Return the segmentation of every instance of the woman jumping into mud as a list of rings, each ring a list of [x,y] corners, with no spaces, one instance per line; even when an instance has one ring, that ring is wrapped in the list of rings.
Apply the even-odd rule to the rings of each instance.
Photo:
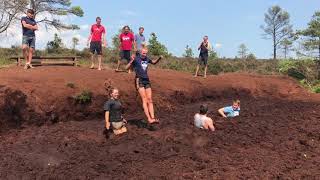
[[[194,124],[197,128],[204,129],[208,130],[215,131],[215,128],[213,124],[213,120],[209,117],[207,115],[208,110],[208,106],[206,105],[201,105],[200,108],[200,112],[196,114],[195,113],[194,120]]]
[[[148,49],[145,47],[143,47],[139,55],[132,59],[126,67],[126,69],[128,69],[132,66],[133,66],[136,73],[136,79],[135,77],[136,87],[142,100],[144,112],[147,117],[148,123],[150,124],[157,123],[160,121],[159,120],[155,118],[154,108],[152,98],[152,92],[151,85],[147,71],[148,70],[148,66],[150,63],[153,64],[157,64],[162,58],[162,56],[155,60],[152,60],[147,57]]]
[[[113,89],[112,89],[110,94],[111,98],[106,102],[104,106],[105,116],[105,127],[108,132],[111,128],[116,136],[127,132],[127,128],[125,127],[126,121],[122,116],[122,106],[119,100],[119,90],[115,88]]]

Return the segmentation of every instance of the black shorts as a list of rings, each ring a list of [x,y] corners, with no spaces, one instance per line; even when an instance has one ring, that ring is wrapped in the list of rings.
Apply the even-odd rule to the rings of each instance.
[[[200,65],[204,64],[202,65],[207,65],[208,63],[208,54],[201,54],[199,55],[198,64]]]
[[[123,50],[120,52],[121,60],[125,60],[123,59],[127,60],[128,64],[130,62],[131,58],[131,51],[129,50]]]
[[[150,79],[144,78],[140,78],[136,77],[135,82],[136,87],[137,89],[141,88],[145,88],[146,89],[151,88],[151,84],[149,80]]]
[[[100,42],[91,42],[90,45],[90,52],[93,54],[97,53],[98,55],[102,55],[102,43]]]

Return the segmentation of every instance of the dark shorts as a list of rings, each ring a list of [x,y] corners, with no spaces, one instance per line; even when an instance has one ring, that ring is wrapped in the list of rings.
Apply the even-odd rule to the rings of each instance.
[[[120,52],[121,60],[127,60],[128,64],[130,62],[131,58],[131,51],[129,50],[123,50]]]
[[[201,54],[199,55],[198,64],[200,65],[204,64],[202,65],[207,65],[208,63],[208,54]]]
[[[22,44],[25,45],[26,45],[31,48],[35,49],[35,45],[36,37],[32,36],[31,37],[27,36],[23,36],[22,40]]]
[[[93,54],[97,53],[98,55],[102,55],[102,42],[91,42],[90,45],[90,52]]]
[[[141,88],[145,88],[146,89],[151,88],[151,84],[149,79],[141,78],[136,78],[135,80],[135,84],[137,89]]]

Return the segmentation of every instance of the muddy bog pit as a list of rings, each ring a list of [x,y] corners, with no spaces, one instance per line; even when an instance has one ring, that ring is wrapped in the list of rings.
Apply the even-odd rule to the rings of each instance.
[[[136,123],[144,118],[139,98],[134,88],[134,74],[116,73],[111,70],[100,71],[71,67],[41,67],[26,71],[17,67],[0,70],[0,179],[316,179],[320,177],[320,95],[308,93],[293,80],[286,77],[276,76],[265,76],[249,74],[227,74],[216,76],[210,76],[206,79],[193,77],[189,74],[166,70],[150,69],[150,74],[156,113],[161,122],[156,131],[151,131]],[[104,135],[103,104],[107,99],[106,90],[111,87],[120,88],[121,98],[125,108],[124,114],[128,121],[128,133],[118,137],[112,136],[107,140]],[[206,132],[193,127],[193,116],[204,103],[209,105],[209,114],[215,122],[216,132]],[[217,109],[229,104],[233,98],[241,98],[241,116],[234,119],[224,119],[218,116]],[[84,104],[77,103],[76,97],[84,91],[92,92],[91,102]]]

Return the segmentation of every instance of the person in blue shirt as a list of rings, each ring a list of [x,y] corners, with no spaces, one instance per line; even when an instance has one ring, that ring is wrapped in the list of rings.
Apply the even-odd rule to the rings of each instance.
[[[218,111],[221,116],[225,118],[230,118],[235,117],[240,115],[240,100],[234,100],[232,106],[228,106],[220,109]]]
[[[140,54],[133,58],[131,60],[126,67],[126,69],[130,69],[132,65],[134,69],[136,74],[135,83],[136,81],[136,87],[142,100],[143,108],[149,124],[158,123],[159,123],[159,121],[155,116],[154,108],[152,98],[152,92],[151,85],[148,74],[148,65],[151,64],[157,64],[162,58],[162,56],[155,60],[152,60],[147,57],[148,51],[149,50],[145,47],[141,49]]]
[[[35,14],[34,10],[30,9],[27,10],[27,15],[26,17],[22,17],[21,21],[23,34],[22,43],[22,48],[24,57],[26,61],[26,63],[24,69],[33,68],[33,67],[31,64],[31,62],[34,50],[35,50],[35,40],[36,42],[35,31],[39,29],[38,28],[36,21],[34,19],[34,14]]]

